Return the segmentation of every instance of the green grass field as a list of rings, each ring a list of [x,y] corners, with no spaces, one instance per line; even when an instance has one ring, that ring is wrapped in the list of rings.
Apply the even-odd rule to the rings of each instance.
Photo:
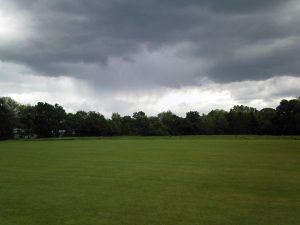
[[[300,138],[237,137],[133,138],[112,138],[77,140],[12,141],[0,142],[0,225],[144,225],[276,225],[300,225]]]

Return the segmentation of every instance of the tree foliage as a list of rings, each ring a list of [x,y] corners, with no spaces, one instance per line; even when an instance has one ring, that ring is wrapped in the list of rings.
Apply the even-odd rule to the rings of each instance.
[[[28,137],[34,135],[40,137],[75,136],[103,136],[124,135],[153,136],[176,135],[223,134],[247,134],[270,135],[300,135],[300,99],[282,100],[276,109],[266,108],[260,110],[250,107],[242,105],[235,106],[228,111],[220,110],[213,110],[206,114],[201,115],[196,111],[187,112],[184,118],[177,115],[170,111],[161,112],[156,116],[152,116],[148,117],[144,111],[135,112],[132,116],[127,115],[123,116],[117,113],[113,113],[111,118],[106,118],[100,113],[93,111],[87,112],[83,111],[79,111],[75,113],[66,113],[63,107],[57,104],[53,105],[46,103],[39,102],[35,106],[27,105],[22,105],[10,98],[3,96],[0,100],[0,139],[6,139],[13,138],[17,131],[19,136]]]

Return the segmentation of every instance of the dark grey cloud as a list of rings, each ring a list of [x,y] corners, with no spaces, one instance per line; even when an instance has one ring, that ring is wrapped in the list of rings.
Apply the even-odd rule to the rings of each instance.
[[[9,45],[0,45],[0,60],[13,62],[25,65],[39,73],[49,76],[55,76],[66,75],[88,80],[97,81],[97,85],[109,87],[140,85],[152,85],[175,86],[195,84],[205,77],[218,82],[224,82],[265,79],[276,76],[289,75],[300,76],[300,65],[297,61],[300,57],[300,0],[255,0],[251,1],[231,0],[224,1],[210,0],[91,0],[87,1],[77,0],[33,0],[21,1],[13,0],[10,6],[17,15],[20,11],[26,14],[31,25],[31,34],[25,40]],[[173,57],[165,57],[165,51]],[[121,72],[117,67],[123,68]]]

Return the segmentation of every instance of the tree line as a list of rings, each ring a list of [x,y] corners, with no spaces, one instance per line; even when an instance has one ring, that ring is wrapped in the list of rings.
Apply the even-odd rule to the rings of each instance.
[[[117,113],[113,113],[111,118],[106,118],[100,113],[93,111],[79,111],[75,113],[67,113],[62,106],[57,104],[53,105],[46,103],[40,102],[35,105],[23,105],[18,103],[9,97],[0,97],[0,139],[10,139],[16,137],[22,138],[43,137],[76,136],[111,136],[134,135],[142,136],[191,135],[199,135],[203,134],[208,135],[230,134],[239,135],[249,134],[264,135],[300,135],[300,98],[289,100],[282,100],[276,108],[266,108],[259,110],[255,108],[242,105],[236,105],[228,111],[222,110],[213,110],[206,114],[201,114],[196,111],[191,111],[186,113],[185,117],[180,117],[170,111],[162,112],[155,116],[148,116],[142,111],[136,112],[131,116],[122,116]]]

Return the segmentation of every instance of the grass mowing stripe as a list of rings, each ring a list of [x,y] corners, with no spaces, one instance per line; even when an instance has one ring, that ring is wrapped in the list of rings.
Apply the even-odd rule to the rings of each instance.
[[[212,137],[144,138],[112,138],[68,140],[22,141],[0,142],[0,225],[48,225],[64,224],[81,225],[100,224],[111,225],[120,224],[124,225],[145,224],[169,225],[180,224],[184,225],[201,224],[224,225],[257,224],[300,225],[300,151],[300,139],[293,137],[276,138],[247,136],[238,137],[224,136]]]

